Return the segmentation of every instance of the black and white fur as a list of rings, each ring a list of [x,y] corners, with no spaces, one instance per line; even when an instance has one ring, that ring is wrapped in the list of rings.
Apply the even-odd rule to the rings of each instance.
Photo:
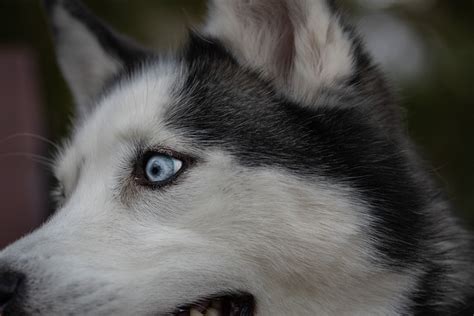
[[[474,263],[471,236],[459,226],[442,194],[431,180],[404,131],[399,110],[385,80],[364,49],[360,39],[331,0],[215,0],[210,3],[207,21],[199,33],[191,33],[185,47],[174,55],[160,55],[142,48],[112,31],[75,0],[47,0],[46,4],[60,65],[78,106],[77,124],[71,138],[58,157],[55,171],[64,195],[57,213],[41,228],[0,252],[0,272],[11,271],[24,275],[21,289],[3,313],[11,315],[166,315],[180,305],[220,293],[241,291],[254,295],[258,315],[470,315],[474,294]],[[171,185],[161,189],[142,188],[131,180],[133,166],[144,149],[157,146],[195,157],[197,161]]]

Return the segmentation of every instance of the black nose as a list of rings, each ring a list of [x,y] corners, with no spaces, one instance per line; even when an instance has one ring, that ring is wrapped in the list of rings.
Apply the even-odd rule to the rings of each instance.
[[[21,283],[24,278],[24,275],[20,273],[11,271],[5,272],[0,272],[0,312],[14,297]]]

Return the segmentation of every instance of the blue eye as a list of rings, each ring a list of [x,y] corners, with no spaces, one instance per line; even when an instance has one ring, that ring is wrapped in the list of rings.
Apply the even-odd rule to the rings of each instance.
[[[154,154],[147,159],[144,164],[144,171],[146,178],[150,183],[155,184],[162,184],[172,179],[181,169],[183,165],[182,161],[173,157],[163,154]]]

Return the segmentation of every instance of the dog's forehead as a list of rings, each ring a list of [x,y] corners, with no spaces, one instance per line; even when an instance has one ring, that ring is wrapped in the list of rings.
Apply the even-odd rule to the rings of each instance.
[[[98,102],[96,111],[79,127],[74,138],[75,143],[84,151],[99,150],[125,142],[132,142],[157,138],[163,141],[171,137],[164,132],[163,116],[167,109],[173,102],[172,92],[175,86],[179,84],[180,71],[178,66],[155,64],[134,71],[134,73],[126,76],[115,83],[110,90],[103,95]]]

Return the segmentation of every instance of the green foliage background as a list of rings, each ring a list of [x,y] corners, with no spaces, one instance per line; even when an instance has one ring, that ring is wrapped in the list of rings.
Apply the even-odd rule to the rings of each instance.
[[[429,160],[441,185],[445,187],[458,212],[474,228],[474,39],[474,0],[430,0],[430,6],[422,10],[409,9],[404,1],[396,2],[384,11],[405,21],[425,43],[430,60],[429,69],[418,78],[397,83],[401,102],[406,114],[407,128],[424,154],[425,159]],[[67,134],[72,100],[56,65],[47,28],[39,2],[31,0],[0,0],[0,47],[22,47],[31,51],[36,57],[45,107],[44,113],[50,138],[58,140]],[[121,31],[135,38],[140,42],[159,48],[175,47],[183,37],[186,27],[200,21],[205,13],[205,3],[200,0],[84,0],[94,11]],[[346,8],[356,15],[363,15],[366,8],[353,1],[345,0]]]

